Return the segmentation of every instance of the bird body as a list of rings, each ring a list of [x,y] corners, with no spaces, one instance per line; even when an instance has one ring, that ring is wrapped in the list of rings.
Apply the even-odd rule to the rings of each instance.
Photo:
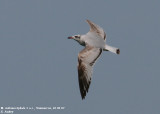
[[[90,33],[91,32],[87,33],[86,35],[82,35],[81,38],[81,40],[85,41],[87,45],[99,48],[103,48],[101,49],[105,48],[105,40],[101,38],[99,38],[101,37],[96,34]]]
[[[117,48],[110,46],[105,43],[106,41],[106,34],[103,29],[99,26],[88,20],[85,21],[89,24],[90,28],[90,30],[87,34],[83,35],[75,35],[67,38],[69,39],[73,39],[79,43],[81,45],[86,47],[78,54],[78,72],[79,86],[82,99],[84,99],[89,88],[91,81],[92,76],[93,66],[98,58],[99,58],[103,50],[104,51],[109,51],[118,54],[120,53],[120,50]]]

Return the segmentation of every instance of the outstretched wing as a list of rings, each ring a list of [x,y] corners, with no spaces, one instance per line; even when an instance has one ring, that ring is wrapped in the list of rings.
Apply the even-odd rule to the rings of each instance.
[[[102,49],[89,46],[87,46],[79,53],[78,58],[78,69],[79,85],[80,91],[82,99],[84,99],[86,95],[86,93],[87,93],[91,82],[92,72],[93,66],[95,62],[101,54],[102,53]]]
[[[89,25],[90,26],[90,30],[89,33],[95,33],[99,36],[105,40],[106,40],[106,34],[102,28],[89,20],[86,20],[86,21]]]

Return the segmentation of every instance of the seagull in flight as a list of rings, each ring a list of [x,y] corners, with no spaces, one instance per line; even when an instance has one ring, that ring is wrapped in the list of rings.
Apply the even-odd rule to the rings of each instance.
[[[83,100],[85,98],[86,94],[87,93],[91,82],[93,66],[96,61],[100,56],[103,50],[104,51],[108,51],[112,52],[116,54],[120,54],[120,49],[115,47],[110,46],[105,43],[106,41],[106,34],[102,28],[89,20],[86,20],[90,27],[90,31],[84,35],[76,35],[68,37],[68,39],[72,39],[78,42],[81,45],[86,47],[81,51],[79,52],[78,57],[78,71],[79,87],[82,99]]]

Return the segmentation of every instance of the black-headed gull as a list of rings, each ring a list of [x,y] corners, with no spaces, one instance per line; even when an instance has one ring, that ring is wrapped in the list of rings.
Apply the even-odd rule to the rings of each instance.
[[[75,35],[67,38],[69,39],[73,39],[79,43],[81,45],[86,47],[78,54],[78,68],[79,86],[82,99],[83,100],[85,98],[86,94],[88,91],[91,81],[93,66],[95,62],[99,57],[101,55],[102,51],[109,51],[118,54],[120,54],[120,49],[110,46],[105,43],[106,41],[106,35],[103,29],[99,26],[88,20],[85,21],[89,24],[90,28],[90,30],[87,34],[83,35]]]

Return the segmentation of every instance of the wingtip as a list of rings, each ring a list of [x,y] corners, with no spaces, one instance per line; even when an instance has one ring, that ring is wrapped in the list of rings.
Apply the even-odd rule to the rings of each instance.
[[[89,21],[87,18],[86,21]]]
[[[82,100],[85,100],[85,97],[82,97]]]
[[[86,95],[87,92],[86,91],[83,95],[81,92],[81,97],[83,101],[85,99]]]
[[[88,19],[86,19],[86,22],[88,23],[92,22]]]

